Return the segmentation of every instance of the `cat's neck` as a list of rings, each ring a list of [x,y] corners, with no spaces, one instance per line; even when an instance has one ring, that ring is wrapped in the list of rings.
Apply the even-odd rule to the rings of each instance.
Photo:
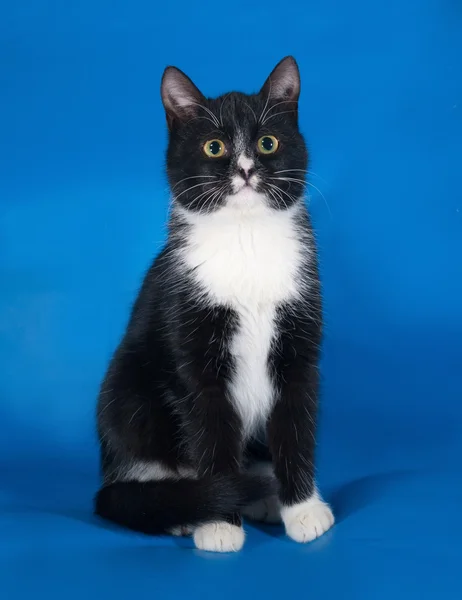
[[[191,211],[174,202],[172,208],[171,223],[188,227],[205,227],[218,230],[228,229],[240,226],[262,228],[262,224],[285,223],[299,222],[306,214],[306,208],[302,198],[296,203],[284,210],[271,208],[264,202],[252,199],[247,203],[240,199],[235,200],[231,196],[229,201],[217,210],[208,212]]]
[[[208,297],[221,304],[232,306],[252,306],[289,301],[297,297],[301,290],[299,273],[301,267],[310,257],[312,250],[308,231],[303,226],[304,203],[300,202],[285,210],[274,210],[265,206],[248,208],[229,205],[209,214],[192,213],[181,207],[174,207],[175,226],[171,228],[171,237],[177,250],[178,263],[194,276]]]

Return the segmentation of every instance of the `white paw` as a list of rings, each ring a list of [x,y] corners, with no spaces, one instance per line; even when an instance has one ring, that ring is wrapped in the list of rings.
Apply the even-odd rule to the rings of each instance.
[[[235,552],[240,550],[244,543],[245,534],[242,527],[235,526],[226,522],[215,522],[203,525],[196,528],[194,534],[194,543],[198,549],[214,552]]]
[[[282,516],[285,526],[287,535],[294,540],[302,543],[309,542],[319,537],[332,527],[334,523],[334,516],[329,506],[321,500],[318,496],[314,496],[313,498],[299,504],[289,507],[282,507]]]
[[[254,503],[244,508],[243,513],[244,516],[251,520],[269,523],[281,523],[281,508],[279,500],[276,496],[272,496]]]
[[[188,525],[184,525],[180,526],[176,526],[169,530],[169,533],[174,536],[188,536],[192,534],[193,532],[193,527]]]

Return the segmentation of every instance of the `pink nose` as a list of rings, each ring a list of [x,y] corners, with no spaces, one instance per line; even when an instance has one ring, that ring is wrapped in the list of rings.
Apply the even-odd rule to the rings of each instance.
[[[250,177],[254,174],[256,170],[253,166],[248,166],[250,167],[238,167],[238,174],[247,182],[249,181]]]

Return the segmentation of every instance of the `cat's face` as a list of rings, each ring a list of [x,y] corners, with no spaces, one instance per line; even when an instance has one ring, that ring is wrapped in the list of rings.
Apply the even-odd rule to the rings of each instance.
[[[233,92],[214,99],[206,99],[185,74],[173,67],[166,68],[162,82],[162,96],[170,132],[167,156],[167,171],[174,200],[189,210],[199,212],[212,212],[225,205],[232,206],[245,210],[264,205],[276,210],[286,210],[303,196],[308,156],[306,146],[298,128],[297,112],[300,83],[298,68],[293,58],[288,57],[277,65],[258,94],[249,95]]]

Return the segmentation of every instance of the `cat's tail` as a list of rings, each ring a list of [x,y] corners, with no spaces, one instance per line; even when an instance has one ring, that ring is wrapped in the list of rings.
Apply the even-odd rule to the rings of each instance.
[[[214,521],[224,520],[239,512],[247,505],[272,495],[277,491],[274,479],[246,474],[224,475],[200,479],[169,479],[145,482],[131,481],[120,481],[102,487],[95,498],[95,513],[101,517],[127,528],[149,534],[158,534],[165,533],[179,526],[196,525]]]

